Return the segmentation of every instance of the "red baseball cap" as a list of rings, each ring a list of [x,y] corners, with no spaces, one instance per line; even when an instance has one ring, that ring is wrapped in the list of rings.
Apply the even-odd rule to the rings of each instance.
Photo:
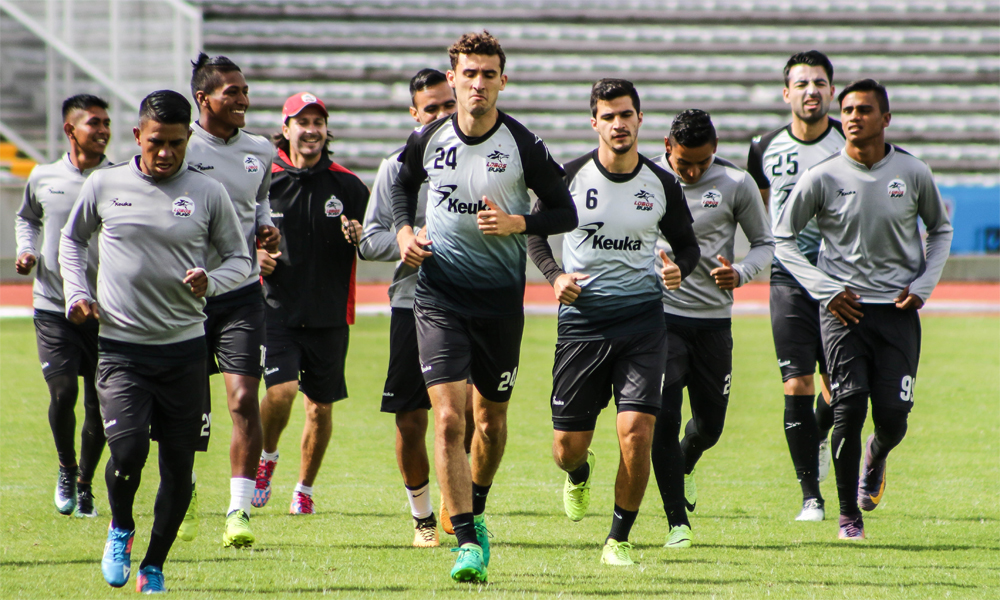
[[[286,123],[288,119],[297,115],[308,106],[314,105],[318,107],[326,118],[330,118],[324,103],[311,93],[305,92],[292,95],[286,100],[282,109],[282,121]]]

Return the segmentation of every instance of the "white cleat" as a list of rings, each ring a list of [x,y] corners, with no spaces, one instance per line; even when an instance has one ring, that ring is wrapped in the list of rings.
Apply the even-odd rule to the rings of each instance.
[[[822,522],[825,518],[825,512],[823,502],[815,498],[809,498],[804,501],[802,510],[795,520],[797,521],[816,522]]]

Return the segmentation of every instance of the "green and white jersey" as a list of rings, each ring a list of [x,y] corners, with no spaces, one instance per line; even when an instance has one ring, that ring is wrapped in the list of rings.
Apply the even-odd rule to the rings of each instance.
[[[739,275],[739,286],[751,280],[773,260],[775,242],[759,190],[750,175],[729,161],[716,157],[696,184],[687,184],[678,177],[693,219],[694,232],[699,244],[701,256],[698,265],[677,290],[664,290],[663,299],[664,311],[669,314],[693,318],[731,318],[733,298],[732,291],[720,289],[709,272],[722,265],[716,256],[722,255],[730,262]],[[734,243],[737,225],[741,226],[751,245],[751,249],[742,262],[734,263]],[[657,164],[673,174],[666,153],[657,158]],[[659,241],[666,248],[666,239]]]
[[[798,180],[808,169],[841,150],[846,143],[840,122],[828,117],[829,126],[824,134],[808,143],[793,136],[790,124],[768,133],[754,138],[750,147],[747,170],[756,182],[759,189],[770,189],[770,213],[772,226],[777,222],[778,215]],[[802,231],[798,239],[799,248],[809,261],[815,264],[820,250],[820,237],[816,223],[812,220]],[[799,286],[797,282],[781,265],[775,258],[771,275],[771,285]]]
[[[890,144],[886,144],[886,156],[870,169],[854,160],[842,151],[808,170],[793,190],[775,226],[776,255],[813,298],[825,305],[846,287],[860,296],[860,303],[891,304],[905,287],[926,302],[937,283],[949,254],[953,231],[947,211],[928,166],[920,160]],[[797,235],[815,217],[824,246],[815,267],[803,255],[797,243]],[[927,232],[926,258],[917,219],[923,220]]]
[[[17,248],[16,255],[28,252],[35,256],[37,260],[33,288],[33,305],[35,309],[63,313],[65,308],[62,277],[60,273],[59,258],[60,231],[65,224],[86,178],[96,170],[113,164],[105,158],[97,168],[80,171],[71,161],[69,154],[64,154],[60,160],[44,165],[37,165],[31,171],[15,221]],[[87,278],[92,287],[96,287],[98,256],[96,251],[88,256]]]

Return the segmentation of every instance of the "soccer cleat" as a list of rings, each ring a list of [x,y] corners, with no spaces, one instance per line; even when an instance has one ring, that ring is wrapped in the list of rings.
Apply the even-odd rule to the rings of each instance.
[[[109,585],[118,588],[123,586],[128,582],[131,566],[131,552],[134,539],[134,530],[127,530],[116,528],[109,524],[107,540],[101,563],[102,574]]]
[[[251,502],[252,506],[259,508],[264,507],[267,503],[271,494],[271,480],[278,460],[270,461],[261,458],[257,469],[254,493]]]
[[[451,571],[451,578],[456,581],[483,582],[487,582],[487,567],[484,560],[482,548],[474,544],[468,543],[458,548],[453,548],[451,552],[457,552],[458,556],[454,565]]]
[[[79,483],[78,486],[76,507],[74,513],[74,517],[81,518],[93,518],[99,516],[94,504],[94,498],[92,492],[92,485]]]
[[[803,502],[803,506],[800,514],[796,517],[795,521],[820,522],[825,519],[825,511],[823,502],[816,498],[808,498]]]
[[[455,534],[453,525],[450,518],[450,514],[447,509],[443,495],[440,504],[440,512],[439,510],[441,528],[448,534],[453,535]]]
[[[193,541],[197,536],[199,527],[198,510],[198,500],[195,482],[192,482],[192,489],[190,503],[183,520],[178,530],[177,537],[184,541]]]
[[[69,468],[60,466],[57,482],[54,494],[54,502],[57,509],[60,514],[67,515],[73,514],[76,504],[76,479],[77,467]]]
[[[818,479],[818,482],[822,483],[828,477],[832,464],[832,453],[829,439],[823,439],[819,445]]]
[[[689,525],[680,525],[671,527],[664,548],[689,548],[692,544],[692,533]]]
[[[590,503],[591,482],[593,477],[596,460],[595,454],[588,447],[587,456],[587,463],[589,466],[589,473],[586,481],[579,484],[575,484],[570,481],[568,472],[565,480],[563,493],[564,509],[565,513],[570,520],[575,521],[580,521],[585,515]]]
[[[630,552],[632,545],[628,542],[621,542],[612,539],[608,539],[603,548],[601,559],[601,564],[616,566],[630,566],[635,564],[630,556]]]
[[[255,541],[255,537],[250,529],[249,522],[250,516],[244,511],[240,509],[231,512],[227,515],[225,529],[222,537],[223,547],[250,548]]]
[[[838,538],[844,540],[859,541],[865,539],[864,527],[863,522],[863,518],[860,514],[855,517],[840,515],[840,525]]]
[[[137,579],[136,592],[146,594],[166,593],[164,578],[163,574],[160,568],[151,565],[140,569]]]
[[[293,497],[290,508],[289,514],[295,515],[310,514],[314,514],[315,510],[315,505],[311,496],[297,491],[293,493]]]
[[[435,547],[439,546],[437,523],[433,513],[425,519],[414,519],[414,536],[413,547]]]
[[[489,537],[493,536],[487,529],[485,525],[485,519],[484,515],[474,515],[474,525],[477,537],[477,540],[481,549],[484,566],[488,566],[490,561],[490,546]]]
[[[858,504],[863,511],[873,511],[879,504],[884,494],[886,482],[886,461],[882,460],[877,463],[871,459],[871,447],[874,440],[874,435],[870,435],[866,443],[863,466],[859,483],[858,494]]]
[[[696,469],[692,469],[691,473],[684,475],[684,492],[686,508],[689,512],[694,512],[696,508],[697,498],[697,488],[695,480],[695,473]]]

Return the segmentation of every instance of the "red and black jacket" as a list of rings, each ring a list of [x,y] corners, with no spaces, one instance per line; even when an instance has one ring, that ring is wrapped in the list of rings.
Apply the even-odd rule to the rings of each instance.
[[[284,151],[279,150],[273,162],[270,198],[273,222],[281,231],[280,256],[276,259],[277,265],[271,275],[263,278],[268,321],[290,327],[336,327],[354,324],[356,249],[345,240],[341,227],[341,214],[353,220],[363,221],[370,191],[355,174],[334,162],[326,155],[313,167],[304,170],[294,167]]]

